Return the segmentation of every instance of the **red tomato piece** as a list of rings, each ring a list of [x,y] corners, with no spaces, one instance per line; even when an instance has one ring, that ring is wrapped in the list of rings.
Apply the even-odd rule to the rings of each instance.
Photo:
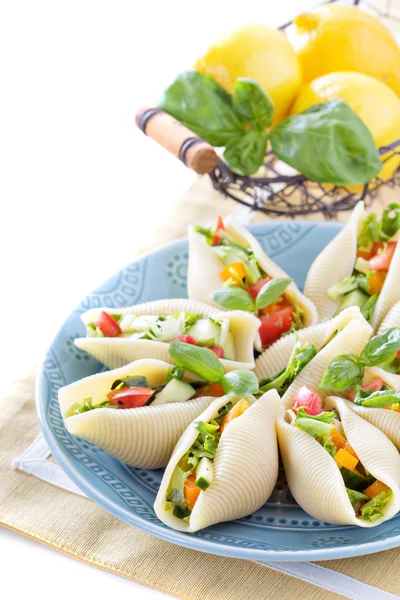
[[[385,271],[389,270],[390,264],[397,246],[397,242],[387,242],[386,247],[382,241],[380,244],[374,244],[373,251],[375,248],[375,253],[373,257],[369,260],[369,265],[372,270]],[[381,248],[385,248],[382,252],[378,252]]]
[[[98,327],[105,337],[116,337],[122,333],[122,331],[119,325],[115,319],[110,315],[104,311],[102,311],[94,323],[95,326]]]
[[[296,411],[299,407],[303,407],[304,411],[311,415],[317,415],[323,412],[322,402],[320,397],[314,392],[305,386],[303,385],[298,389],[296,393],[292,404],[292,408]]]
[[[216,233],[214,235],[212,243],[213,246],[219,245],[220,240],[220,236],[218,234],[219,231],[224,230],[226,229],[221,216],[218,216],[216,229]]]
[[[400,359],[400,350],[399,350],[396,355],[398,359],[399,357]]]
[[[173,339],[172,341],[181,342],[193,345],[197,345],[197,341],[192,336],[188,335],[182,335]]]
[[[212,345],[211,346],[207,346],[205,347],[211,350],[216,354],[218,358],[223,359],[224,357],[224,352],[222,348],[218,346]]]
[[[372,249],[368,250],[364,250],[358,249],[357,252],[357,257],[363,258],[367,260],[368,260],[373,256]]]
[[[384,382],[381,378],[377,377],[374,377],[368,384],[364,385],[360,385],[360,388],[365,391],[369,391],[373,392],[377,391],[381,391],[383,386],[384,386]],[[349,392],[348,394],[349,400],[354,401],[355,395],[355,390],[353,387]]]
[[[262,346],[267,347],[279,339],[282,335],[290,330],[294,321],[294,316],[295,308],[292,306],[287,306],[276,311],[271,314],[265,314],[260,316],[261,324],[259,330]]]
[[[272,277],[267,277],[259,280],[259,281],[245,289],[251,295],[253,299],[255,299],[262,288],[267,282],[271,281]]]
[[[153,389],[142,387],[137,387],[133,388],[125,388],[113,390],[106,395],[110,403],[122,409],[133,408],[138,408],[144,406],[154,393]]]

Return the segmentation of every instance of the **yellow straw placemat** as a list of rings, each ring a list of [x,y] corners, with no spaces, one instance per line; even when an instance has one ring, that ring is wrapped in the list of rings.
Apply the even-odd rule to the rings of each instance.
[[[179,547],[146,534],[118,520],[86,498],[69,492],[14,469],[11,462],[33,442],[39,433],[34,404],[34,387],[35,373],[33,371],[12,384],[0,398],[0,524],[48,545],[87,563],[173,595],[191,600],[292,600],[298,598],[333,600],[346,597],[376,599],[394,597],[379,591],[384,590],[396,596],[400,596],[400,553],[398,549],[363,557],[319,563],[323,567],[327,567],[326,580],[328,586],[331,576],[331,569],[377,588],[375,591],[361,585],[357,593],[353,593],[354,582],[344,579],[340,588],[344,595],[325,590],[257,563],[206,554]],[[225,214],[237,205],[220,199],[210,191],[208,180],[202,179],[175,205],[162,230],[153,234],[152,245],[164,243],[185,234],[187,223],[194,222],[206,223],[219,213]]]

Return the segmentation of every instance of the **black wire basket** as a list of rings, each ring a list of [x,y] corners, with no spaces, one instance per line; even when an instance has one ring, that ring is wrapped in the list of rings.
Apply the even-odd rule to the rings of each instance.
[[[219,159],[216,167],[210,174],[213,187],[225,196],[243,205],[271,216],[282,217],[323,213],[326,218],[333,218],[338,211],[351,211],[359,200],[365,200],[366,204],[371,203],[381,187],[395,187],[400,185],[400,170],[389,180],[376,179],[363,186],[352,187],[325,185],[313,182],[276,159],[272,151],[268,151],[264,165],[255,176],[243,176],[233,172],[223,160]],[[378,3],[355,0],[347,3],[366,7],[390,26],[400,23],[400,1],[390,0]],[[385,163],[400,154],[400,139],[387,146],[379,149]],[[290,21],[279,28],[283,30],[290,26]]]

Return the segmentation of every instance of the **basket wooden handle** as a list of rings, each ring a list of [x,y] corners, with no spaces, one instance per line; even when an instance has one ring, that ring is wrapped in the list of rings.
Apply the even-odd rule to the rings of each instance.
[[[153,139],[175,156],[181,160],[187,166],[199,174],[203,174],[210,173],[216,166],[218,161],[218,157],[213,147],[209,144],[197,136],[191,131],[171,116],[158,108],[145,106],[139,109],[134,120],[141,131]]]

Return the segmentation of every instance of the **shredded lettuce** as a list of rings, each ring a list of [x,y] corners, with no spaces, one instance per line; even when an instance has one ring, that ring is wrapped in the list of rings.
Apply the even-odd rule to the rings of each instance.
[[[316,439],[328,453],[333,457],[336,453],[336,447],[332,441],[330,435],[331,432],[334,427],[335,414],[332,412],[323,412],[318,415],[310,415],[300,407],[297,411],[297,417],[296,415],[295,425]]]
[[[361,492],[347,488],[346,489],[347,493],[350,501],[353,506],[353,507],[361,502],[365,500],[369,500],[368,496],[362,492]]]
[[[384,516],[384,509],[387,504],[392,496],[392,490],[385,490],[370,500],[365,504],[361,508],[361,513],[360,517],[365,520],[372,522],[374,522]]]
[[[358,237],[358,246],[362,248],[369,248],[373,243],[377,243],[382,240],[382,234],[380,221],[378,217],[375,213],[371,213],[373,214],[368,215],[364,221],[362,229]]]
[[[107,398],[97,404],[93,404],[91,397],[88,397],[83,400],[83,403],[77,403],[73,404],[65,414],[65,419],[75,415],[84,413],[95,409],[108,407],[106,408],[118,408],[117,406],[113,405],[109,402]]]
[[[211,246],[212,244],[215,233],[215,230],[214,230],[210,228],[205,228],[197,225],[194,229],[198,233],[199,233],[205,237],[207,243]]]
[[[190,452],[199,458],[206,456],[205,457],[212,459],[215,457],[220,436],[217,432],[219,428],[219,423],[213,419],[210,423],[199,421],[195,423],[195,429],[199,430],[199,435],[196,441],[193,445]]]
[[[329,298],[333,300],[338,300],[342,296],[358,288],[358,283],[354,275],[346,278],[342,281],[335,284],[329,288],[327,293]]]
[[[373,392],[364,390],[358,385],[356,388],[356,392],[354,400],[354,403],[365,407],[378,408],[385,408],[396,404],[400,402],[400,389],[396,390],[388,389],[388,388],[378,391]]]
[[[302,346],[300,341],[297,341],[294,347],[290,358],[287,367],[274,376],[269,378],[265,378],[260,381],[260,392],[263,393],[271,389],[276,389],[281,396],[284,393],[299,374],[315,356],[317,352],[314,345],[308,345]]]

